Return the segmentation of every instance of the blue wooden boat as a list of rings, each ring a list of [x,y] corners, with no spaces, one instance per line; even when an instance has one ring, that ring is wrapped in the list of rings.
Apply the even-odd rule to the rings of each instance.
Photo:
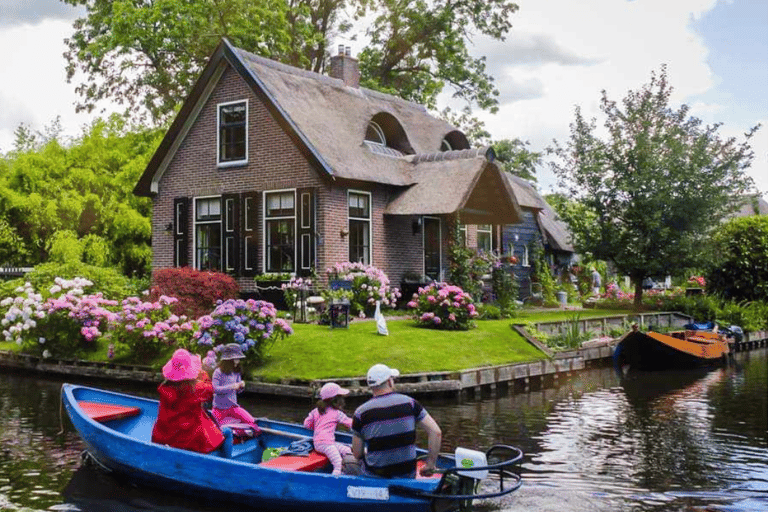
[[[485,466],[472,465],[472,461],[460,455],[458,468],[455,456],[441,454],[437,463],[438,471],[432,478],[386,479],[363,476],[332,475],[327,459],[315,451],[307,455],[283,455],[270,459],[264,456],[299,440],[311,440],[311,432],[300,425],[265,419],[257,420],[263,434],[233,444],[231,429],[224,427],[225,443],[219,450],[206,454],[183,450],[151,442],[151,433],[159,409],[156,400],[66,383],[62,387],[62,403],[75,428],[85,444],[87,453],[99,466],[155,487],[199,494],[218,499],[243,503],[260,509],[392,512],[457,510],[467,507],[473,500],[498,497],[516,490],[521,484],[520,478],[511,468],[522,460],[522,452],[513,446],[495,445],[484,453]],[[336,441],[351,443],[351,434],[338,432]]]

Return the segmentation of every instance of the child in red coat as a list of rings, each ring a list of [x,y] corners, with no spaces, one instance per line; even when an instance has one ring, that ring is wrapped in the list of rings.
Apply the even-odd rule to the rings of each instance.
[[[203,403],[211,400],[213,396],[212,384],[208,375],[203,372],[200,357],[189,353],[184,349],[178,349],[163,368],[163,374],[166,380],[157,388],[160,395],[158,415],[152,434],[152,442],[189,450],[206,453],[213,451],[221,445],[224,439],[222,432],[202,408]]]

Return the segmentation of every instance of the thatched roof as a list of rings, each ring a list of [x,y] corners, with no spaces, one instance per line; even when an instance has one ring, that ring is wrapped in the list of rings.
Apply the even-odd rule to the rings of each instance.
[[[549,245],[551,249],[566,252],[576,252],[571,242],[571,236],[568,229],[567,224],[557,218],[555,211],[542,199],[545,207],[536,217],[545,243]]]
[[[751,195],[746,195],[739,200],[740,206],[730,217],[745,217],[755,215],[768,215],[768,203],[759,194],[755,194]]]
[[[503,172],[504,177],[512,191],[518,204],[524,209],[541,210],[545,207],[546,203],[541,197],[531,183],[526,180],[508,172]]]
[[[150,195],[157,192],[159,180],[211,91],[226,65],[232,66],[245,80],[306,157],[328,178],[368,182],[397,187],[408,187],[387,209],[387,214],[434,214],[478,210],[474,217],[497,224],[519,222],[521,216],[511,187],[503,178],[503,173],[490,162],[492,154],[487,148],[441,152],[441,145],[446,136],[458,132],[455,127],[430,115],[423,106],[372,90],[347,86],[344,81],[282,64],[234,47],[224,39],[213,55],[134,190],[137,195]],[[387,147],[377,147],[365,141],[366,130],[375,116],[393,125],[401,138],[399,150]],[[493,207],[467,207],[485,199],[494,200]]]

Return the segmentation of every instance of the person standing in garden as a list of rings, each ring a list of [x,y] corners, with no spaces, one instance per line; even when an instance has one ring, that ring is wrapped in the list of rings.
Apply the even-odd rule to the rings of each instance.
[[[593,267],[591,275],[592,289],[594,295],[599,295],[601,286],[601,276],[597,269]]]

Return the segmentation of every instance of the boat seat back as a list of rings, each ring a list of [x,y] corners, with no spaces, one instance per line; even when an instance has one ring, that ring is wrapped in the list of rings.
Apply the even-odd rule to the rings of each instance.
[[[302,471],[314,471],[322,468],[331,463],[328,458],[323,454],[313,450],[307,455],[281,455],[261,463],[260,466],[283,470]]]
[[[104,422],[136,416],[141,413],[141,408],[132,406],[123,406],[112,404],[101,403],[85,401],[78,401],[78,405],[89,417],[98,422],[104,423]]]

